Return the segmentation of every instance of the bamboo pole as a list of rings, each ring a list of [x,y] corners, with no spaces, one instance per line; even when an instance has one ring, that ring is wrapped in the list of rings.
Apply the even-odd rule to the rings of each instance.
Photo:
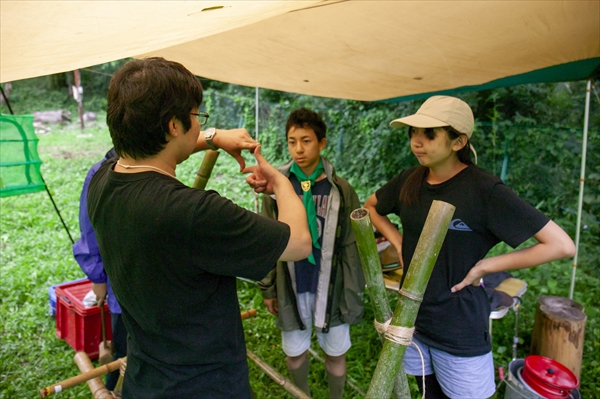
[[[392,317],[392,313],[387,294],[384,281],[378,252],[373,230],[373,226],[369,215],[369,211],[365,208],[358,208],[352,212],[350,216],[352,226],[355,236],[360,259],[361,261],[366,282],[366,290],[373,304],[373,308],[376,321],[382,324],[386,322]]]
[[[125,357],[121,359],[122,361],[119,371],[119,377],[117,381],[116,385],[113,391],[113,395],[117,398],[121,398],[122,397],[122,393],[123,383],[127,365],[127,358]]]
[[[87,381],[87,384],[91,392],[94,399],[114,399],[110,392],[98,376]],[[85,352],[80,351],[75,354],[74,358],[74,362],[78,367],[81,372],[85,372],[95,369],[91,361],[88,356]]]
[[[376,329],[382,338],[385,331],[383,325],[392,318],[392,313],[387,294],[383,277],[382,269],[373,230],[373,226],[370,217],[368,208],[360,208],[353,211],[350,216],[352,227],[354,232],[367,286],[366,290],[373,304],[375,320],[379,325]],[[398,370],[394,387],[394,397],[400,399],[411,398],[410,389],[403,364],[401,363]]]
[[[197,175],[192,187],[200,189],[205,189],[206,186],[218,157],[220,153],[219,151],[210,150],[206,150],[204,156],[203,160],[196,174]]]
[[[241,319],[243,320],[257,316],[257,312],[255,309],[251,309],[247,311],[241,313]]]
[[[249,349],[247,349],[247,357],[249,358],[270,377],[283,388],[292,395],[296,398],[301,399],[310,399],[310,396],[309,396],[297,386],[278,372],[278,371],[268,364],[261,359]]]
[[[386,333],[384,345],[366,397],[368,399],[377,399],[390,397],[394,386],[395,378],[403,361],[406,349],[409,344],[414,324],[425,290],[438,256],[455,209],[453,205],[440,201],[433,201],[404,281],[399,293],[399,300],[394,312],[391,324]],[[391,334],[393,329],[395,334]]]
[[[107,374],[113,371],[118,370],[121,364],[121,359],[118,359],[112,362],[94,369],[89,370],[79,375],[75,376],[42,389],[39,392],[40,398],[44,398],[56,393],[58,393],[66,389],[82,383],[94,378]]]

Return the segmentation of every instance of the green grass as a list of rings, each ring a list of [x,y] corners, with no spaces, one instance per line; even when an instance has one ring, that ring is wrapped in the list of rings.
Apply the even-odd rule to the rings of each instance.
[[[80,373],[73,362],[74,351],[55,335],[55,320],[48,315],[48,287],[84,276],[72,256],[71,243],[46,193],[41,193],[0,199],[0,323],[0,399],[35,398],[41,388]],[[109,135],[103,123],[99,122],[81,132],[77,124],[53,129],[51,133],[40,137],[39,153],[43,160],[42,173],[74,239],[79,237],[77,216],[81,186],[88,168],[100,159],[111,146]],[[532,332],[536,298],[540,295],[554,295],[567,296],[571,268],[569,260],[513,273],[530,283],[520,311],[518,358],[528,355]],[[275,326],[274,319],[263,306],[260,292],[254,284],[240,281],[238,292],[242,310],[257,309],[258,317],[244,321],[248,348],[287,377],[285,358],[280,346],[280,332]],[[600,280],[587,275],[583,267],[579,272],[575,299],[585,307],[588,318],[586,331],[581,391],[583,397],[600,397],[600,363],[599,346],[600,326],[598,320],[597,299],[600,295]],[[362,323],[351,327],[353,345],[348,354],[348,380],[366,392],[380,352],[381,344],[372,326],[373,314],[369,301],[365,296],[365,314]],[[255,197],[238,171],[237,164],[226,154],[221,154],[207,186],[248,209],[255,209]],[[507,316],[493,323],[493,347],[496,366],[507,366],[512,356],[511,349],[514,330],[514,312],[509,312]],[[292,397],[249,361],[251,384],[258,398]],[[329,397],[323,363],[312,356],[310,379],[313,396],[317,398]],[[197,153],[178,168],[178,177],[191,186],[203,156]],[[60,398],[88,398],[92,395],[84,383],[60,394]],[[345,392],[348,399],[363,397],[348,385]],[[410,378],[414,398],[418,397],[415,380]],[[315,341],[312,349],[323,355]],[[496,396],[503,398],[502,386]],[[505,251],[502,246],[495,251]],[[396,304],[392,294],[389,299]]]

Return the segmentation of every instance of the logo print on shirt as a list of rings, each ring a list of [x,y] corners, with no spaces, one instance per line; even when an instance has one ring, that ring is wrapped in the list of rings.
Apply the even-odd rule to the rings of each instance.
[[[449,226],[449,230],[464,231],[473,231],[466,224],[459,219],[456,219],[452,220]]]

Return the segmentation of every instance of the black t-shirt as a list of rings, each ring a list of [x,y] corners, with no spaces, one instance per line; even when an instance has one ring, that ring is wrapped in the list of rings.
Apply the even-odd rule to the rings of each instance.
[[[308,258],[295,263],[296,285],[297,293],[303,293],[305,292],[316,293],[318,282],[320,269],[321,255],[321,249],[317,248],[313,246],[312,251],[315,260],[315,264],[309,263]],[[318,242],[320,247],[322,247],[322,235],[328,207],[328,201],[332,186],[328,179],[323,179],[314,183],[311,191],[315,205],[318,229]],[[295,191],[302,201],[304,193],[301,187],[301,183],[293,173],[289,178]]]
[[[475,166],[469,166],[448,181],[435,185],[425,182],[420,189],[419,205],[408,206],[399,201],[400,191],[407,178],[415,169],[404,170],[376,192],[377,202],[376,210],[380,215],[397,214],[401,219],[403,231],[402,253],[406,273],[433,200],[440,200],[454,205],[456,209],[424,295],[416,322],[416,337],[431,346],[458,356],[479,356],[492,350],[488,329],[490,309],[489,299],[482,287],[468,286],[456,293],[451,293],[451,287],[461,282],[469,271],[479,260],[483,259],[491,248],[502,241],[514,248],[535,234],[548,223],[549,218],[521,199],[498,178]]]
[[[88,212],[97,236],[102,257],[115,294],[123,310],[123,316],[129,335],[127,383],[134,397],[180,397],[174,389],[181,387],[183,392],[198,389],[202,392],[210,392],[211,386],[193,386],[206,383],[190,375],[190,370],[196,376],[222,368],[240,367],[247,373],[245,342],[236,290],[236,276],[259,280],[267,274],[286,247],[290,235],[289,226],[263,217],[241,208],[215,192],[190,188],[170,177],[154,172],[126,174],[113,172],[115,160],[105,162],[91,182],[88,194]],[[226,386],[234,379],[219,381]]]

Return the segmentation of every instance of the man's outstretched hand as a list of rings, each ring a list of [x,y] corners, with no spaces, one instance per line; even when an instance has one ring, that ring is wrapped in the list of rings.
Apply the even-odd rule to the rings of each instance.
[[[245,128],[240,128],[238,129],[224,130],[218,129],[216,134],[213,139],[213,143],[219,148],[223,150],[236,159],[240,166],[240,171],[245,170],[245,161],[241,154],[242,150],[248,150],[252,153],[260,143],[253,139]]]
[[[279,171],[266,161],[266,160],[262,155],[260,149],[260,144],[254,150],[254,155],[257,161],[257,164],[252,166],[247,167],[242,170],[243,173],[252,173],[245,178],[247,182],[253,189],[257,193],[273,194],[277,186],[277,180],[282,178],[288,180]]]

